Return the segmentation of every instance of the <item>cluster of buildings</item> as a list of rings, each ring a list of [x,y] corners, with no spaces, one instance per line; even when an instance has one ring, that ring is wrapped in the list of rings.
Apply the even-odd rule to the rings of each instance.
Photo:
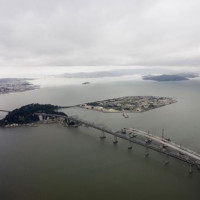
[[[123,112],[124,110],[132,112],[142,112],[156,108],[174,103],[176,102],[174,99],[166,97],[145,96],[126,96],[128,97],[124,97],[111,99],[100,101],[88,103],[81,105],[81,107],[83,107],[87,109],[90,109],[105,112]]]
[[[65,122],[65,118],[60,116],[48,116],[41,114],[42,115],[38,115],[40,122],[41,123],[48,123],[46,124],[51,123],[56,123],[63,124],[63,126]]]
[[[0,94],[15,92],[21,92],[29,90],[33,90],[39,88],[38,86],[33,85],[22,79],[0,79]]]
[[[65,117],[67,116],[58,116],[51,114],[53,115],[47,115],[44,113],[37,116],[39,116],[40,123],[48,124],[53,123],[57,123],[64,126],[73,127],[78,127],[78,124],[74,122],[74,121],[67,118]]]
[[[33,123],[25,124],[11,123],[13,124],[8,124],[4,127],[7,128],[11,128],[24,126],[28,126],[32,127],[37,126]]]

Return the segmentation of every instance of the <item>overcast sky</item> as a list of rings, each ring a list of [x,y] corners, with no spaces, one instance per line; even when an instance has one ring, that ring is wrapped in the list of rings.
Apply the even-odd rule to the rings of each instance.
[[[98,66],[180,66],[199,66],[200,60],[200,0],[0,0],[0,69],[10,66]]]

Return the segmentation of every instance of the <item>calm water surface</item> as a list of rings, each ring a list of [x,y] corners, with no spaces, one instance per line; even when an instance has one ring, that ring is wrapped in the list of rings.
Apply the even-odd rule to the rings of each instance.
[[[200,172],[196,171],[191,175],[188,174],[188,166],[181,162],[171,158],[169,166],[164,166],[165,157],[151,150],[149,159],[144,157],[144,149],[134,144],[132,152],[127,150],[128,143],[120,140],[116,146],[112,144],[113,139],[110,135],[103,142],[99,138],[100,132],[89,128],[79,127],[78,129],[68,128],[57,125],[40,125],[42,126],[29,128],[25,127],[5,129],[0,129],[0,199],[29,200],[70,199],[74,200],[83,199],[165,199],[175,199],[179,200],[198,199],[200,194]],[[150,132],[157,135],[161,135],[162,128],[165,128],[165,134],[177,143],[181,144],[200,153],[200,82],[196,81],[187,81],[189,82],[165,83],[143,82],[120,82],[101,84],[81,85],[50,87],[45,87],[39,90],[32,91],[21,93],[15,93],[0,96],[0,108],[8,109],[10,110],[29,103],[48,103],[60,105],[70,105],[82,103],[90,101],[129,95],[143,95],[166,96],[173,97],[179,101],[175,104],[143,113],[131,114],[127,120],[120,114],[108,114],[76,108],[62,110],[71,115],[77,115],[86,120],[105,125],[113,130],[117,130],[124,127],[133,127]]]

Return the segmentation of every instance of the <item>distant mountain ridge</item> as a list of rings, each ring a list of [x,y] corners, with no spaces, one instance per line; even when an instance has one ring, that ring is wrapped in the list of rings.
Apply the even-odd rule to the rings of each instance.
[[[61,75],[62,77],[69,78],[93,78],[110,77],[118,77],[127,75],[131,75],[141,72],[141,69],[127,69],[123,70],[115,70],[105,71],[89,72],[70,73],[66,73]]]
[[[139,69],[121,69],[105,71],[86,72],[70,73],[66,73],[59,75],[59,77],[70,78],[95,78],[114,77],[119,77],[131,75],[138,75],[138,74],[142,76],[143,80],[147,80],[164,81],[172,81],[189,80],[189,78],[193,78],[198,77],[198,74],[189,72],[190,73],[184,72],[185,73],[170,74],[170,72],[166,70],[164,70],[156,69],[152,71],[151,69],[147,68],[141,68]],[[151,73],[163,75],[147,75]],[[163,72],[167,74],[163,74],[161,73],[163,73]]]
[[[135,69],[121,69],[109,70],[99,71],[87,72],[69,73],[65,73],[61,75],[59,75],[59,77],[70,78],[95,78],[112,77],[118,77],[130,75],[134,75],[141,74],[146,75],[150,73],[152,73],[152,69],[148,68],[139,68]],[[158,69],[154,69],[153,72],[154,73],[163,73],[163,70]],[[164,70],[165,73],[169,73],[168,71]]]

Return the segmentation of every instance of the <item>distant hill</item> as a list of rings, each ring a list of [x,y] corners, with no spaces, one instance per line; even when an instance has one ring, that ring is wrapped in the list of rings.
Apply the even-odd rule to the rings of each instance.
[[[160,82],[169,81],[180,81],[189,80],[189,78],[193,78],[197,76],[190,74],[189,76],[188,74],[182,75],[170,75],[164,74],[162,75],[151,75],[143,76],[143,80],[152,80]]]
[[[142,68],[140,69],[122,69],[114,70],[100,71],[86,72],[70,73],[66,73],[59,75],[59,77],[70,78],[95,78],[112,77],[120,77],[129,75],[144,74],[152,73],[152,70],[153,69]],[[158,73],[160,73],[160,71],[153,71],[153,72]]]
[[[134,74],[138,71],[136,70],[130,70],[124,69],[126,70],[117,70],[105,71],[89,72],[70,73],[66,73],[60,76],[67,78],[93,78],[110,77],[118,77],[127,75]]]

